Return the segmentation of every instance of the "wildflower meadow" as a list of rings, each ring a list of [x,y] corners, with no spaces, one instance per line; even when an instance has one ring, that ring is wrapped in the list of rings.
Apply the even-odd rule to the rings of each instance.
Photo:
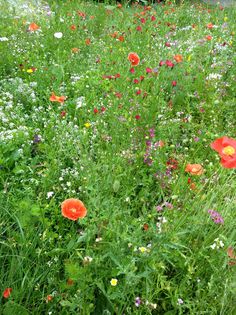
[[[233,4],[225,6],[224,1],[210,5],[201,1],[146,1],[102,2],[75,0],[54,1],[0,0],[0,269],[0,315],[133,315],[137,314],[170,315],[232,315],[236,314],[236,98],[235,42],[236,26],[236,8]]]

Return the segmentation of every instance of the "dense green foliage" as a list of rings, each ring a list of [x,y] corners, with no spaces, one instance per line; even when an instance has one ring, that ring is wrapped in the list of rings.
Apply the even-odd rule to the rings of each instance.
[[[216,7],[209,9],[203,5],[175,4],[144,6],[139,4],[118,6],[71,1],[51,2],[51,6],[32,4],[15,8],[0,0],[0,52],[0,180],[0,232],[0,289],[12,288],[10,296],[1,300],[0,313],[5,315],[44,314],[127,314],[147,314],[170,315],[179,314],[236,315],[235,258],[227,253],[227,249],[236,245],[235,224],[236,189],[235,170],[223,168],[217,153],[209,145],[216,139],[223,136],[236,138],[235,83],[235,10]],[[74,222],[62,216],[60,205],[66,198],[77,198],[83,201],[88,211],[86,218]],[[201,164],[203,170],[197,175],[186,172],[187,164]],[[214,222],[209,213],[209,208],[218,211],[224,220],[223,224]],[[141,62],[133,68],[127,58],[130,52],[136,52]],[[53,94],[66,97],[64,102],[50,100]],[[31,22],[40,28],[30,31]]]

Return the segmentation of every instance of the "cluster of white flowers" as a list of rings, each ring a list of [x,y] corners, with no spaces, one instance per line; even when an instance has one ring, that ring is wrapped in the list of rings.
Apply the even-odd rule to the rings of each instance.
[[[223,241],[218,238],[217,238],[213,241],[215,242],[211,245],[209,246],[214,250],[215,249],[219,249],[224,247],[224,245]]]
[[[158,217],[158,222],[156,224],[157,229],[160,234],[162,231],[162,225],[166,223],[167,223],[167,219],[163,216],[159,216],[161,217]]]
[[[76,101],[76,107],[77,109],[82,107],[86,106],[86,104],[85,97],[83,96],[81,96],[77,98]]]
[[[206,80],[220,80],[222,76],[222,75],[216,73],[213,73],[209,74],[206,78]]]
[[[5,0],[5,5],[9,8],[1,13],[5,15],[4,16],[12,15],[12,13],[17,12],[17,15],[14,16],[14,18],[26,17],[30,17],[38,15],[46,15],[50,16],[52,13],[48,4],[42,0],[33,0],[29,1],[23,0]]]
[[[73,74],[73,76],[72,74],[70,78],[71,80],[71,84],[74,85],[75,85],[77,81],[81,80],[81,79],[85,77],[83,75]]]

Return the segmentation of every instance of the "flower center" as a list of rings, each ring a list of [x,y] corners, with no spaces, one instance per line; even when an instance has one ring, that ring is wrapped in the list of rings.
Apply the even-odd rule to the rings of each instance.
[[[223,149],[223,153],[226,155],[232,156],[235,152],[235,148],[231,146],[227,146]]]
[[[71,208],[71,212],[76,213],[76,208]]]

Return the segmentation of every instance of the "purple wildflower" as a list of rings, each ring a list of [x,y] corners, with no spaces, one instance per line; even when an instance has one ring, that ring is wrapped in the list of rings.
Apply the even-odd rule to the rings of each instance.
[[[171,203],[167,202],[165,202],[164,205],[169,209],[173,209],[173,205]]]
[[[152,129],[149,129],[149,133],[151,138],[154,138],[155,136],[155,132],[154,128],[150,128]]]
[[[135,300],[135,306],[138,307],[140,306],[141,302],[141,301],[140,297],[136,297]]]
[[[41,137],[39,135],[35,134],[34,136],[33,143],[35,143],[35,144],[40,142],[41,141]]]
[[[159,206],[156,206],[156,211],[160,212],[161,210],[162,212],[163,208],[161,205],[157,205]]]
[[[208,210],[209,215],[210,213],[211,219],[215,222],[213,223],[220,224],[224,224],[224,220],[223,218],[217,211],[213,210],[209,209],[211,210]]]

